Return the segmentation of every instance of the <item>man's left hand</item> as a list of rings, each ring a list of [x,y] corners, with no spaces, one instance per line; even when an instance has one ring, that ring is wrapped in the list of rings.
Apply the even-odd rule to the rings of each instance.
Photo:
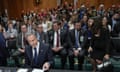
[[[50,66],[50,63],[46,62],[45,64],[44,62],[43,69],[45,71],[49,70]]]
[[[107,54],[103,57],[107,60],[109,60],[109,54]]]
[[[74,55],[77,56],[78,56],[79,52],[79,50],[74,50]]]

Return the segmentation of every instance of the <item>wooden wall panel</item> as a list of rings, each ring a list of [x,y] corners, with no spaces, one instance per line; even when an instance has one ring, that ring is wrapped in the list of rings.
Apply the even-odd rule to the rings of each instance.
[[[57,0],[41,0],[40,8],[45,8],[43,9],[50,8],[55,8],[57,5]]]
[[[3,7],[2,9],[3,3],[3,1],[1,1],[0,4],[0,14],[2,13]]]
[[[98,1],[97,3],[98,0],[78,0],[78,8],[79,6],[80,8],[81,4],[85,4],[87,7],[93,6],[97,6],[98,5]]]
[[[105,0],[102,2],[106,5],[105,8],[112,7],[110,6],[115,3],[112,2],[115,0],[109,0],[111,1],[107,0]]]
[[[72,3],[74,1],[72,0],[62,0],[62,3],[69,2],[67,3]]]
[[[23,2],[22,4],[23,1],[22,0],[18,0],[17,2],[16,0],[16,4],[17,8],[16,7],[17,14],[16,18],[20,18],[21,17],[21,13],[23,9]]]
[[[43,9],[49,8],[53,8],[57,6],[57,1],[55,0],[41,0],[39,5],[37,7],[34,3],[34,0],[23,0],[23,10],[27,11],[34,10],[37,8],[40,9],[44,8]]]
[[[14,17],[15,19],[17,15],[18,17],[17,13],[18,15],[17,11],[16,0],[8,0],[8,9],[9,17],[12,18]]]

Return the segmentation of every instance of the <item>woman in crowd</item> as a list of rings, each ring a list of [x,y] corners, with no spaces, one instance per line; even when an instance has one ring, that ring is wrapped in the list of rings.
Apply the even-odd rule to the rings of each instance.
[[[89,49],[87,48],[91,47],[91,43],[92,33],[92,29],[94,25],[94,19],[90,18],[89,18],[87,22],[87,40],[86,47],[84,48]],[[88,51],[87,54],[89,55]]]
[[[110,32],[111,32],[111,27],[108,23],[108,21],[107,17],[103,17],[102,20],[102,27],[106,29]]]
[[[90,55],[91,59],[90,58],[92,65],[93,63],[93,72],[96,72],[96,65],[103,63],[103,59],[107,59],[108,61],[109,57],[109,43],[110,39],[109,32],[106,28],[102,27],[101,22],[99,25],[99,21],[98,23],[94,25],[92,33],[91,47],[89,47],[88,52],[89,52],[91,56]]]

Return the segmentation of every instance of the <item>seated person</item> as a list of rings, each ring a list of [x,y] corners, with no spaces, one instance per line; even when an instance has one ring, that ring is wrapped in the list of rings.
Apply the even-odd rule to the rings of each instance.
[[[78,21],[77,20],[74,24],[74,29],[73,29],[69,32],[70,42],[70,46],[71,48],[69,50],[69,56],[68,54],[69,57],[70,69],[74,69],[74,57],[77,57],[78,61],[79,65],[78,63],[78,69],[81,70],[82,70],[82,65],[84,61],[85,50],[85,46],[87,38],[87,33],[83,31],[82,31],[81,27],[81,23]]]
[[[67,53],[66,49],[67,45],[67,34],[65,30],[61,29],[60,30],[60,26],[58,22],[57,21],[53,23],[53,29],[49,31],[48,30],[49,43],[51,47],[52,51],[54,55],[55,57],[55,55],[59,55],[61,58],[61,68],[64,69],[65,67],[65,66],[67,59]]]
[[[26,46],[25,51],[25,67],[38,68],[44,69],[46,71],[50,69],[50,65],[51,67],[53,63],[52,52],[48,45],[45,44],[40,41],[38,41],[36,36],[33,34],[28,34],[27,37],[27,41],[29,42],[29,46]]]

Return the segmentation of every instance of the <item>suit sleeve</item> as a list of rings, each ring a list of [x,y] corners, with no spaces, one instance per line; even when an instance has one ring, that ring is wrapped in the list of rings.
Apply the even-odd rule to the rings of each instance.
[[[21,41],[20,38],[20,36],[17,37],[17,41],[16,45],[17,43],[17,48],[22,48],[20,41]]]
[[[67,48],[69,43],[69,36],[68,38],[69,33],[65,30],[63,30],[63,35],[62,39],[63,37],[62,42],[62,46],[65,48]]]
[[[47,54],[48,63],[49,62],[52,67],[53,64],[53,54],[51,49],[49,45],[48,47]]]
[[[29,68],[30,67],[32,62],[29,60],[27,51],[29,50],[27,50],[28,48],[27,46],[25,49],[25,65],[23,65],[27,68]]]

